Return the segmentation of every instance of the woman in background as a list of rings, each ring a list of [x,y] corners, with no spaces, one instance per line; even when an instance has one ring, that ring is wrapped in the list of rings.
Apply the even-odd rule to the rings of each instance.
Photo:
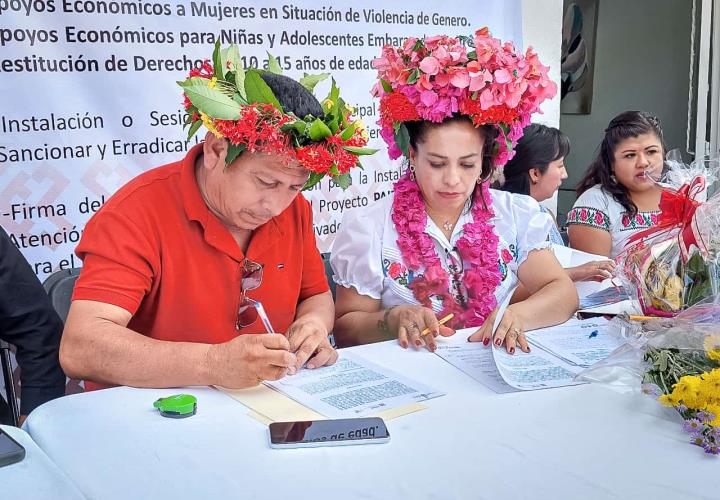
[[[657,224],[661,194],[661,189],[656,180],[663,170],[665,148],[661,126],[657,118],[643,111],[626,111],[614,118],[609,124],[597,155],[577,187],[578,199],[566,218],[569,229],[570,247],[584,251],[613,258],[622,253],[629,238],[638,232]]]
[[[538,124],[532,124],[524,129],[523,134],[516,147],[516,154],[504,167],[504,183],[500,189],[522,195],[528,195],[539,202],[552,198],[568,175],[563,161],[570,151],[570,142],[568,137],[558,129]],[[573,281],[601,281],[612,276],[614,262],[610,260],[601,260],[586,263],[582,265],[565,269]],[[553,214],[540,204],[541,209],[555,221],[551,228],[549,238],[553,244],[565,245]]]

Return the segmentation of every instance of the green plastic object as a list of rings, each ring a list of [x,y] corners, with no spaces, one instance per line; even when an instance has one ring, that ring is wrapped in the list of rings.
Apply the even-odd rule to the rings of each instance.
[[[161,415],[171,418],[185,418],[195,415],[197,410],[197,397],[187,394],[178,394],[158,399],[153,404],[154,407],[158,409]]]

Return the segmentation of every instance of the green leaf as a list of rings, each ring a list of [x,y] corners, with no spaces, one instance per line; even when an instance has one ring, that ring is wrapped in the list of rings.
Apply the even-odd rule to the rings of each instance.
[[[353,135],[355,131],[356,127],[356,122],[353,122],[344,130],[340,137],[343,141],[346,141],[350,139]]]
[[[356,155],[372,155],[378,151],[378,149],[362,147],[348,146],[343,146],[343,149]]]
[[[419,79],[421,74],[419,68],[415,68],[410,74],[407,81],[408,84],[411,84],[415,83]]]
[[[307,127],[306,123],[301,120],[296,120],[293,122],[287,123],[281,126],[281,130],[286,133],[290,132],[294,130],[300,135],[304,134]]]
[[[409,144],[410,140],[408,130],[404,124],[400,124],[399,129],[395,132],[394,137],[396,144],[405,157],[409,158]]]
[[[325,174],[321,173],[311,172],[309,177],[302,189],[304,191],[311,189],[319,182],[321,181]]]
[[[342,189],[345,190],[352,185],[352,179],[349,173],[338,175],[332,178],[333,182]]]
[[[203,85],[207,86],[209,80],[207,78],[199,77],[191,77],[183,81],[178,81],[177,84],[183,88],[190,87],[196,85]]]
[[[424,43],[424,41],[421,37],[420,39],[417,39],[412,49],[412,51],[416,51],[423,47]]]
[[[328,73],[324,73],[311,75],[311,74],[304,73],[304,76],[298,82],[310,92],[314,92],[314,88],[318,83],[327,79],[331,75]]]
[[[243,105],[247,105],[248,103],[246,99],[240,94],[239,93],[235,93],[232,98],[234,100],[240,104]]]
[[[316,141],[320,141],[332,135],[332,133],[330,129],[321,119],[317,118],[311,125],[308,131],[308,134],[311,140]]]
[[[243,70],[238,47],[234,44],[232,44],[226,48],[221,50],[220,57],[221,63],[223,70],[227,70],[231,72],[237,71],[238,69]],[[228,69],[228,61],[230,66]]]
[[[231,164],[246,148],[245,144],[234,145],[236,144],[229,143],[226,157],[225,162],[226,166]]]
[[[392,87],[390,83],[383,79],[381,79],[381,84],[386,93],[392,93],[393,91]]]
[[[279,63],[278,59],[268,52],[267,51],[268,59],[268,71],[275,74],[281,75],[282,73],[282,69]]]
[[[331,85],[331,89],[329,94],[328,97],[333,103],[337,103],[339,99],[339,93],[340,93],[339,89],[336,84],[336,83],[333,77],[331,80],[332,84]]]
[[[190,140],[195,134],[202,125],[202,121],[200,120],[196,120],[191,126],[188,132],[188,134],[187,141],[191,141]]]
[[[469,60],[477,60],[477,52],[473,50],[467,53],[467,56]]]
[[[201,111],[214,118],[225,120],[237,120],[240,116],[240,104],[216,89],[210,88],[206,85],[195,85],[185,88],[185,92],[190,102]]]
[[[270,88],[263,80],[257,70],[252,69],[245,72],[245,85],[246,97],[249,103],[270,103],[283,113],[282,107]]]
[[[242,66],[243,65],[239,65],[236,69],[235,76],[235,81],[238,92],[245,102],[246,104],[248,99],[245,88],[245,71]]]
[[[216,41],[215,46],[213,53],[214,76],[219,79],[223,79],[224,73],[220,53],[220,37],[218,37]]]

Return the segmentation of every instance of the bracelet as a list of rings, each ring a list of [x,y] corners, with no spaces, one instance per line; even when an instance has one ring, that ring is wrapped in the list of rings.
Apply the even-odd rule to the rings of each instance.
[[[398,306],[391,306],[385,310],[383,315],[383,319],[378,320],[377,326],[378,330],[390,338],[391,334],[388,322],[389,315],[393,309]]]

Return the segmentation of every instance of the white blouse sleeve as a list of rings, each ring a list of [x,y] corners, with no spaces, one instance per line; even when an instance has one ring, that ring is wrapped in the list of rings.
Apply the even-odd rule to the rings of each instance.
[[[550,215],[542,211],[538,202],[529,196],[521,195],[513,195],[513,215],[517,225],[517,261],[518,265],[522,264],[526,259],[530,252],[541,249],[550,248],[552,244],[549,240],[549,235],[551,230],[554,225],[554,221]]]
[[[583,225],[610,232],[612,223],[610,215],[609,196],[598,186],[594,186],[583,193],[576,201],[573,207],[567,215],[566,225]]]
[[[379,300],[383,290],[382,247],[383,218],[376,217],[384,215],[376,210],[369,210],[355,209],[345,213],[339,230],[334,241],[331,253],[330,262],[333,272],[333,280],[339,285],[347,288],[354,287],[359,294]]]

